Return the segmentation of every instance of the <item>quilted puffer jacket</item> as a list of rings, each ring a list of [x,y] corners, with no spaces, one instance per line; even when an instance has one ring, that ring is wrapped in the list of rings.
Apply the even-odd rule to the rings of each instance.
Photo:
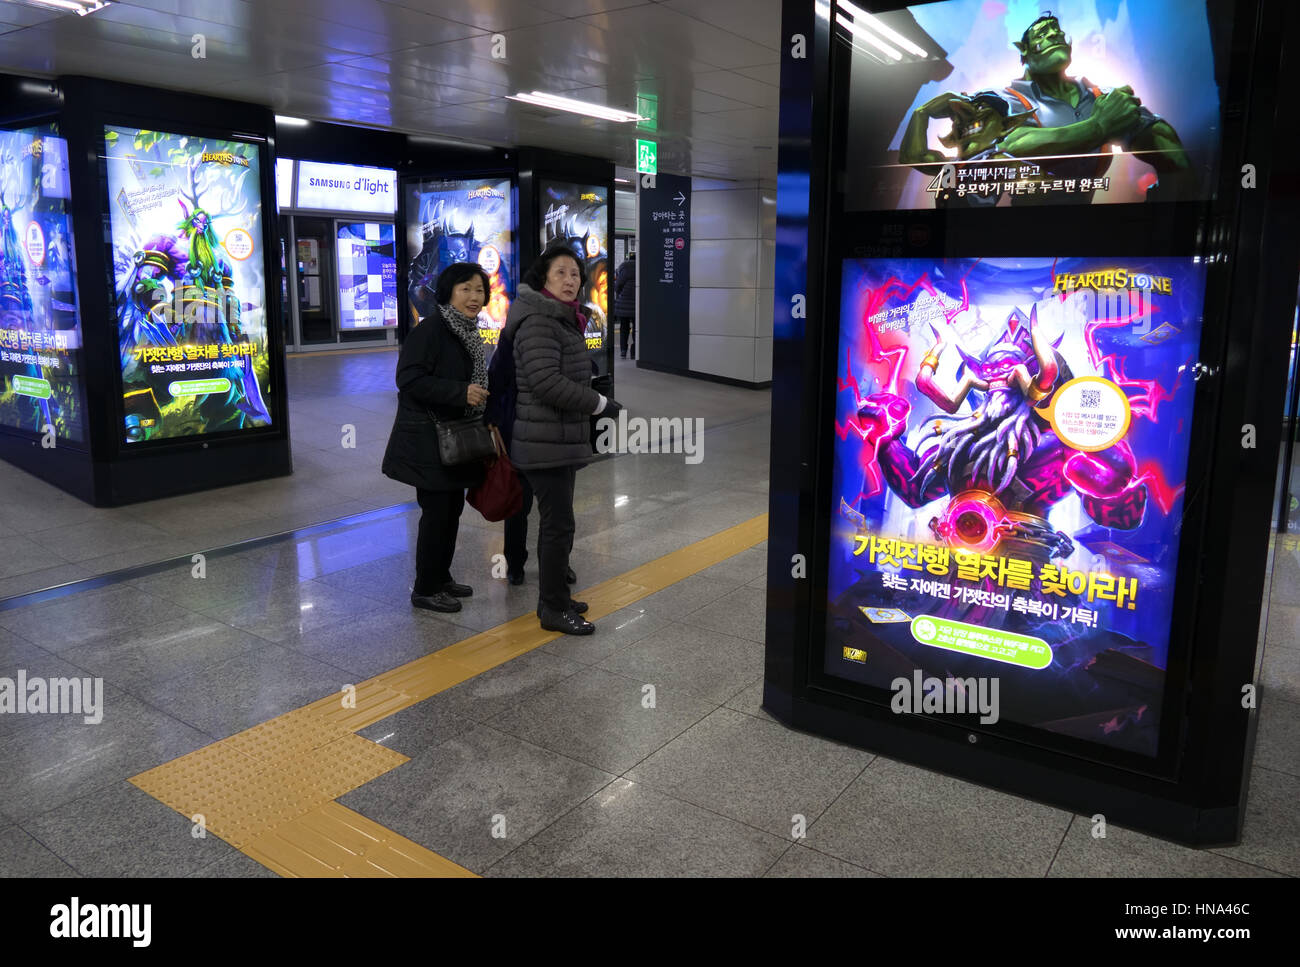
[[[591,460],[590,418],[601,400],[590,384],[592,369],[584,334],[579,330],[573,308],[521,284],[503,330],[503,337],[512,340],[516,371],[517,403],[510,452],[511,459],[520,469],[544,469],[587,464]]]

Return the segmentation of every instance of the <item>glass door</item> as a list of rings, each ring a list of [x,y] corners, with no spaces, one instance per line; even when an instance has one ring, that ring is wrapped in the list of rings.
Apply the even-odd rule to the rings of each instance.
[[[337,316],[334,297],[337,287],[334,251],[333,226],[331,219],[307,216],[295,216],[295,260],[297,272],[297,307],[299,346],[337,343]]]

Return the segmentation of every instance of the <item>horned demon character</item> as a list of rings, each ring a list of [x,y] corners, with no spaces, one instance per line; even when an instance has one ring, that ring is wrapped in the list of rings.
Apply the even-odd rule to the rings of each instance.
[[[946,390],[935,377],[950,340],[932,325],[938,340],[922,361],[914,384],[943,413],[924,418],[912,446],[906,440],[912,404],[894,393],[878,393],[861,400],[857,419],[867,444],[875,443],[879,467],[888,487],[909,506],[917,509],[948,495],[947,505],[929,524],[936,538],[958,549],[1046,560],[1073,554],[1072,540],[1047,522],[1049,511],[1072,492],[1079,494],[1085,511],[1098,525],[1129,530],[1141,525],[1148,495],[1129,445],[1122,440],[1106,450],[1093,453],[1075,451],[1062,444],[1043,413],[1057,389],[1073,377],[1063,355],[1039,333],[1036,306],[1027,318],[1013,309],[1001,334],[985,352],[973,355],[952,338],[960,358],[955,391]]]
[[[413,326],[436,308],[435,292],[437,276],[451,264],[465,262],[479,263],[485,244],[476,238],[474,220],[461,229],[453,215],[446,213],[445,200],[438,200],[425,214],[421,251],[411,263],[408,296]],[[499,258],[496,268],[488,271],[491,290],[488,303],[480,314],[480,319],[490,318],[497,327],[504,324],[505,314],[508,309],[509,273],[505,258]]]

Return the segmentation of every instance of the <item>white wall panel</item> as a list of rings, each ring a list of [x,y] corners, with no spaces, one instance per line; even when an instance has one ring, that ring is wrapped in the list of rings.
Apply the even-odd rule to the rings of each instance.
[[[756,293],[761,290],[724,288],[699,288],[692,286],[690,297],[690,334],[755,337]]]
[[[756,338],[770,338],[774,335],[773,318],[774,307],[773,300],[775,291],[771,288],[755,290],[755,309],[754,334]]]
[[[621,233],[628,233],[635,234],[637,230],[636,196],[634,192],[615,190],[614,231]]]
[[[755,360],[754,365],[754,382],[766,382],[772,380],[772,364],[773,338],[761,338],[754,341]]]
[[[693,191],[691,199],[691,236],[693,240],[708,239],[724,239],[757,238],[759,234],[758,219],[758,189],[744,190]]]
[[[753,288],[758,286],[758,239],[691,240],[690,282],[692,286],[709,287],[730,287]]]
[[[769,288],[774,288],[775,240],[767,239],[760,239],[759,243],[758,258],[759,258],[758,279],[757,283],[760,287]]]
[[[698,372],[751,382],[755,382],[754,369],[754,352],[755,340],[751,337],[733,337],[698,335],[690,335],[690,370]]]

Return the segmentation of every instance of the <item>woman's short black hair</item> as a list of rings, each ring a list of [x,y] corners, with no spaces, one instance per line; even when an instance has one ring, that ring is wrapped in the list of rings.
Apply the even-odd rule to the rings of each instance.
[[[486,271],[477,263],[466,262],[452,264],[442,271],[437,278],[435,288],[435,299],[438,305],[450,305],[453,290],[458,285],[477,277],[482,280],[485,300],[491,295],[491,284]]]
[[[582,260],[567,244],[558,241],[550,244],[530,267],[524,277],[523,282],[539,293],[545,286],[551,263],[557,258],[566,256],[574,260],[578,267],[581,288],[586,286],[586,270]]]

